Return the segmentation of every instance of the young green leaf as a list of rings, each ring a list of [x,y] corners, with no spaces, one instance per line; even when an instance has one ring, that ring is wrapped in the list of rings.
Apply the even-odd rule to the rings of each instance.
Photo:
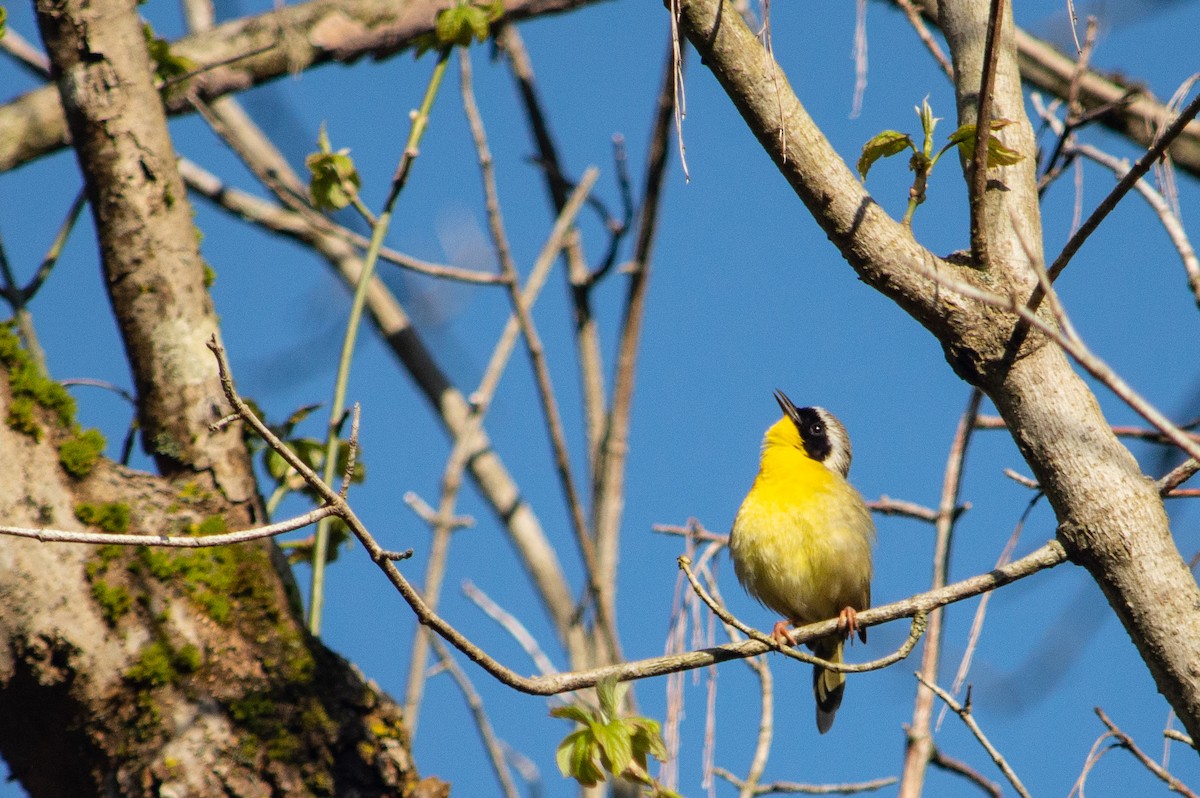
[[[988,167],[1003,166],[1010,166],[1016,164],[1024,158],[1023,154],[1008,147],[1002,143],[995,136],[990,136],[988,142]]]
[[[605,778],[600,760],[599,749],[588,729],[579,729],[566,737],[559,745],[556,754],[556,759],[559,769],[563,776],[575,779],[581,786],[590,787],[602,782]]]
[[[928,95],[923,100],[921,106],[915,108],[921,125],[922,130],[927,140],[931,138],[938,122],[942,120],[933,116],[932,109],[928,101]]]
[[[892,130],[886,130],[876,135],[864,145],[857,166],[860,177],[864,182],[871,167],[877,159],[894,156],[908,148],[915,148],[911,138],[906,134]]]
[[[483,3],[462,1],[457,4],[438,13],[435,20],[435,33],[438,41],[442,46],[457,45],[467,47],[475,40],[482,42],[488,38],[491,24],[499,19],[503,14],[504,8],[502,2],[491,2]]]
[[[989,135],[988,142],[988,167],[1013,165],[1023,159],[1024,155],[1004,145],[994,135]],[[948,146],[957,145],[963,158],[968,159],[973,158],[976,126],[972,124],[963,124],[948,137]],[[989,127],[991,131],[998,131],[1012,124],[1012,120],[1002,118],[991,121]]]
[[[593,724],[592,731],[596,741],[600,748],[609,772],[619,776],[623,774],[633,759],[633,749],[631,736],[625,724],[619,719],[614,719],[604,724]]]
[[[6,30],[6,19],[7,13],[5,7],[2,5],[0,5],[0,38],[4,37]]]
[[[349,205],[361,187],[361,181],[353,161],[348,154],[350,149],[342,149],[336,152],[332,151],[325,125],[321,125],[318,138],[318,151],[307,156],[306,165],[310,172],[310,195],[317,209],[338,210]]]
[[[583,725],[590,725],[594,720],[593,714],[585,708],[575,704],[569,704],[563,706],[552,708],[550,712],[551,717],[573,720]]]

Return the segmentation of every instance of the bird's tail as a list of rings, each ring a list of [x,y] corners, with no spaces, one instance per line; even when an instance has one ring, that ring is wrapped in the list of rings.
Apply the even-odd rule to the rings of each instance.
[[[818,730],[822,735],[831,729],[837,711],[842,701],[845,685],[845,673],[825,669],[819,666],[813,666],[813,689],[816,702],[816,721]],[[813,651],[814,655],[829,662],[843,663],[843,640],[835,638],[826,638],[816,641]]]

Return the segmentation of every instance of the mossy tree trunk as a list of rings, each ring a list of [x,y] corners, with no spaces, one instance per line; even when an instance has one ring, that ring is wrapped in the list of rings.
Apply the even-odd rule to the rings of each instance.
[[[49,545],[6,537],[0,544],[0,752],[31,795],[433,795],[446,792],[444,783],[416,779],[400,709],[355,669],[307,634],[287,567],[272,542],[197,550]],[[97,457],[95,436],[76,429],[70,398],[42,376],[6,330],[0,355],[7,377],[0,386],[6,425],[0,429],[0,516],[10,525],[100,529],[148,534],[206,534],[250,525],[263,517],[249,456],[236,427],[213,433],[208,426],[223,414],[215,363],[204,343],[218,331],[214,309],[204,283],[204,266],[137,10],[133,0],[38,2],[37,14],[92,209],[106,285],[137,388],[141,431],[161,477],[125,470]]]

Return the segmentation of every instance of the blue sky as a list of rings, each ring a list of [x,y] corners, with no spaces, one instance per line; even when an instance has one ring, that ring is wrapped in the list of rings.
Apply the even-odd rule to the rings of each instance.
[[[857,281],[761,151],[709,73],[693,58],[687,73],[687,184],[673,155],[654,263],[633,419],[618,612],[628,658],[663,653],[680,543],[651,532],[651,525],[696,518],[713,531],[726,531],[754,474],[761,432],[778,417],[772,389],[838,413],[855,441],[852,480],[868,499],[886,495],[935,506],[951,436],[968,395],[930,336],[892,303]],[[1067,564],[995,594],[970,678],[978,721],[1036,793],[1066,794],[1103,728],[1091,710],[1097,704],[1154,756],[1169,712],[1130,641],[1085,572]],[[205,255],[219,275],[213,291],[238,384],[279,420],[301,405],[328,401],[349,296],[319,260],[196,202]],[[1168,414],[1183,421],[1199,414],[1195,344],[1200,325],[1183,269],[1152,213],[1134,197],[1104,223],[1059,281],[1069,314],[1095,351]],[[668,34],[668,19],[661,6],[625,0],[522,26],[565,165],[576,176],[593,163],[601,168],[599,196],[616,206],[610,137],[624,135],[635,176],[640,169]],[[773,4],[774,49],[800,98],[846,160],[853,163],[863,142],[885,127],[916,132],[915,105],[928,95],[946,135],[954,128],[952,92],[899,13],[868,5],[869,71],[863,113],[853,120],[853,5]],[[327,67],[247,93],[246,106],[267,116],[297,167],[325,120],[335,148],[352,148],[370,207],[380,204],[433,60],[403,56],[385,62]],[[358,349],[348,397],[362,403],[367,482],[351,494],[357,510],[385,547],[417,551],[401,568],[417,582],[422,578],[429,533],[402,501],[409,490],[434,503],[448,443],[427,407],[381,345],[367,333]],[[834,731],[820,738],[813,727],[808,668],[772,657],[777,689],[776,736],[766,780],[855,781],[898,773],[914,692],[915,658],[878,673],[852,677]],[[453,73],[438,101],[410,184],[399,204],[389,244],[417,256],[484,268],[490,266],[478,179]],[[32,309],[54,375],[131,383],[99,279],[87,215]],[[324,639],[395,696],[402,696],[413,626],[411,613],[358,548],[351,548],[331,569]],[[442,605],[445,617],[517,671],[533,672],[522,650],[459,594],[461,580],[471,580],[524,620],[550,649],[552,636],[494,520],[470,488],[460,505],[478,524],[456,536]],[[477,92],[496,162],[509,236],[522,271],[530,266],[552,223],[510,78],[484,46],[473,51]],[[979,432],[971,448],[951,572],[956,580],[991,568],[1031,497],[1001,470],[1028,471],[1004,432]],[[578,582],[578,568],[526,360],[517,356],[488,418],[488,432]],[[508,312],[500,290],[446,285],[391,273],[443,366],[465,392],[473,388]],[[1124,20],[1104,33],[1093,62],[1137,78],[1163,98],[1199,66],[1192,32],[1200,28],[1200,4],[1178,2]],[[0,177],[0,229],[13,268],[31,275],[79,185],[74,160],[65,152]],[[444,675],[431,679],[415,750],[420,770],[453,781],[458,796],[498,793],[458,691]],[[500,736],[539,765],[544,796],[573,795],[554,767],[553,748],[570,727],[547,716],[546,702],[498,688],[480,671],[468,668]],[[932,529],[908,519],[880,518],[873,599],[880,604],[922,591],[929,583]],[[728,663],[718,672],[716,764],[744,773],[757,726],[755,682],[741,663]],[[535,310],[581,474],[578,392],[565,291],[556,272]],[[966,246],[965,186],[949,159],[936,171],[913,227],[919,240],[940,254]],[[197,118],[174,120],[177,148],[243,188],[254,184]],[[700,785],[705,686],[688,680],[680,788],[688,797],[705,794]],[[1154,794],[1160,785],[1123,751],[1108,755],[1088,778],[1092,794]],[[76,389],[83,419],[119,441],[130,415],[119,399],[94,389]],[[1074,192],[1068,177],[1045,200],[1046,254],[1052,258],[1069,233]],[[867,184],[884,208],[902,215],[909,174],[899,159],[876,165]],[[939,748],[998,781],[1001,777],[954,717],[936,733]],[[951,681],[977,601],[949,608],[943,683]],[[625,284],[614,274],[595,295],[610,362]],[[776,619],[744,596],[725,560],[717,575],[732,610],[763,629]],[[870,645],[851,649],[854,660],[879,657],[900,643],[908,628],[897,624],[872,630]],[[1200,548],[1195,512],[1179,501],[1169,506],[1184,557]],[[1031,515],[1017,553],[1027,553],[1053,535],[1053,518],[1043,505]],[[1018,22],[1048,32],[1061,3],[1018,3]],[[161,35],[181,33],[176,7],[158,0],[144,7]],[[1089,211],[1113,183],[1109,173],[1087,166],[1082,206]],[[665,680],[636,686],[643,713],[663,718]],[[1196,757],[1176,744],[1171,769],[1190,784],[1200,783]],[[7,62],[0,62],[5,99],[35,84]],[[1179,178],[1183,222],[1196,226],[1197,183]],[[961,780],[933,771],[926,795],[962,795]],[[1097,394],[1112,424],[1138,422],[1102,388]],[[11,28],[36,38],[28,6],[8,5]],[[1096,129],[1085,139],[1132,159],[1137,151]],[[602,230],[585,211],[585,243],[594,260],[603,248]],[[1157,449],[1134,446],[1152,476],[1162,469]]]

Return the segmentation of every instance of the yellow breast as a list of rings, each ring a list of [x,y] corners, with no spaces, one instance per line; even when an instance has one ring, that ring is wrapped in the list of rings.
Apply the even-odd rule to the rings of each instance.
[[[764,449],[759,474],[737,514],[732,531],[730,547],[737,577],[750,594],[764,605],[795,624],[806,624],[835,617],[845,606],[860,610],[870,607],[871,553],[875,530],[869,512],[857,491],[842,477],[794,447],[768,444]]]

